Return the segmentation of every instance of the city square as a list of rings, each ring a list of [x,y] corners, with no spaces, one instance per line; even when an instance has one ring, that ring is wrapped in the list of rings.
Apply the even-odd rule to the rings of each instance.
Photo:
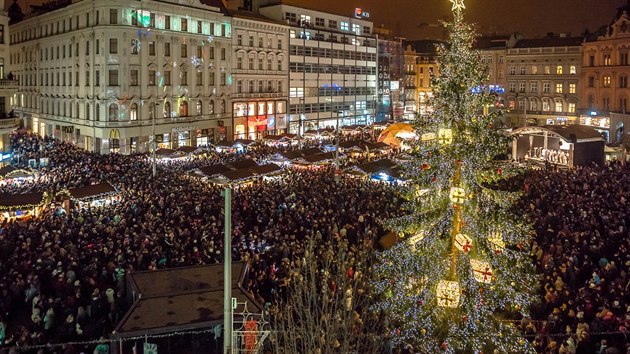
[[[630,5],[616,4],[599,30],[580,34],[486,34],[473,0],[440,0],[434,6],[447,14],[437,35],[418,34],[433,25],[418,25],[416,38],[406,39],[375,21],[375,12],[356,7],[351,14],[272,1],[144,1],[136,3],[63,0],[30,4],[29,14],[14,0],[0,19],[6,58],[2,65],[0,134],[0,353],[144,353],[495,353],[604,354],[629,353],[630,179],[626,154],[627,89]]]

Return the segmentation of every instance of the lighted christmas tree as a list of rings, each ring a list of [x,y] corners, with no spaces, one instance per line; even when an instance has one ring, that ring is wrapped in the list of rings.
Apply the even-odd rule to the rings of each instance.
[[[409,181],[405,216],[389,221],[387,226],[396,231],[404,240],[381,254],[376,266],[377,278],[374,285],[383,295],[377,307],[389,314],[392,338],[398,344],[411,343],[423,353],[491,353],[496,350],[502,353],[526,353],[534,351],[510,319],[525,314],[537,290],[537,284],[526,247],[530,228],[523,217],[512,213],[511,204],[518,197],[511,193],[488,188],[484,182],[488,177],[505,175],[504,169],[497,168],[495,159],[508,149],[510,138],[494,126],[500,112],[487,113],[487,108],[495,103],[496,97],[486,91],[484,85],[488,80],[486,67],[473,47],[475,37],[473,29],[463,21],[464,0],[450,0],[453,4],[454,21],[446,24],[451,40],[438,48],[438,74],[433,80],[434,98],[432,102],[434,113],[428,118],[414,124],[420,138],[413,148],[414,159],[408,167]]]

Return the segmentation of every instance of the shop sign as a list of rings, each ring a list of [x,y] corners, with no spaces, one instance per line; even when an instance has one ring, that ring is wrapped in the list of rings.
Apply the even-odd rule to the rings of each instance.
[[[183,132],[188,131],[196,131],[198,128],[198,126],[194,125],[192,126],[188,126],[178,127],[172,128],[172,132],[175,133]]]

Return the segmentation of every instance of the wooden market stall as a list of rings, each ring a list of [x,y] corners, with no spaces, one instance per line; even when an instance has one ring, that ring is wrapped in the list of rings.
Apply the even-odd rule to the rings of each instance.
[[[63,195],[68,198],[64,198],[64,208],[68,211],[72,208],[76,207],[81,208],[92,208],[104,206],[108,206],[120,200],[120,194],[117,189],[107,182],[101,183],[59,191],[57,195]]]
[[[43,209],[45,205],[45,193],[28,193],[24,194],[0,194],[0,221],[7,221],[37,216]]]

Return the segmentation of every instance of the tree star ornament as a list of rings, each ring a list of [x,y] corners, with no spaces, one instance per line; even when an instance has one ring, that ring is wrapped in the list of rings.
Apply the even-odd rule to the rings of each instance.
[[[450,0],[451,3],[452,1],[452,11],[454,12],[458,12],[464,9],[465,9],[464,0]]]

